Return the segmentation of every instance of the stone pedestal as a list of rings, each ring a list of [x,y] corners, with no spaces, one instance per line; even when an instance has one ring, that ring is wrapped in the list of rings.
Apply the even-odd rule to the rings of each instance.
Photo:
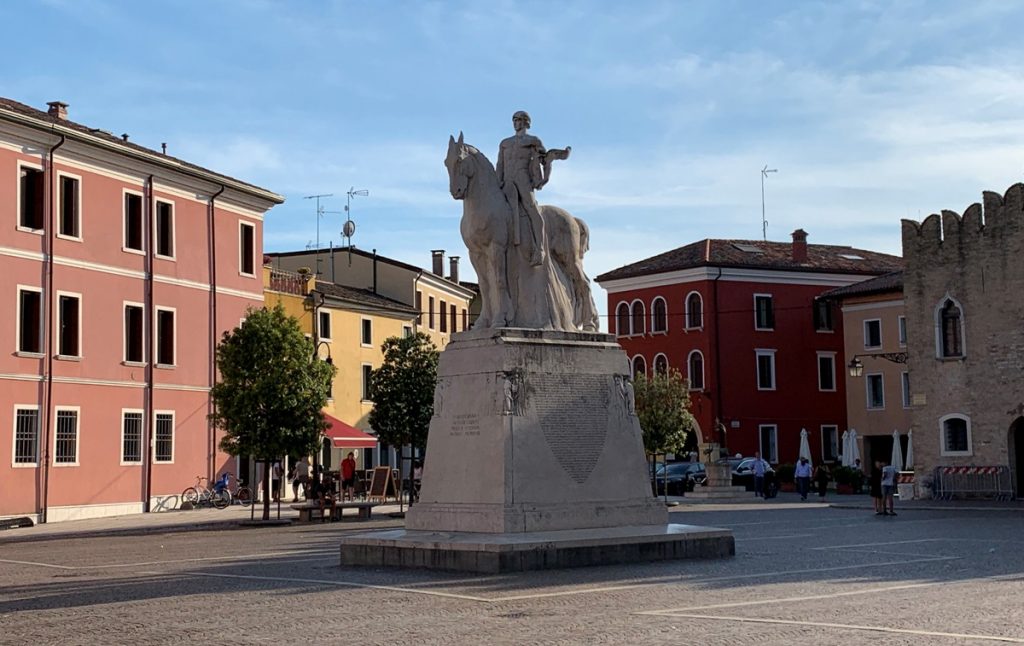
[[[732,486],[732,468],[727,464],[710,463],[706,465],[707,483],[704,487],[696,487],[693,491],[686,494],[686,499],[697,500],[714,500],[725,501],[735,499],[746,500],[755,497],[755,493],[747,491],[744,486]]]
[[[651,495],[640,429],[634,410],[626,355],[610,335],[514,329],[468,331],[455,335],[441,356],[419,501],[406,514],[406,530],[366,534],[342,540],[342,564],[410,565],[477,571],[494,571],[683,557],[687,555],[727,555],[735,551],[729,531],[669,525],[666,507]]]

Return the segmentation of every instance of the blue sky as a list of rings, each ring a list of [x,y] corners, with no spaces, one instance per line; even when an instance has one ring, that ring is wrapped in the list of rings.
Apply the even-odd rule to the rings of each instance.
[[[466,255],[457,229],[462,206],[450,198],[443,160],[449,135],[461,132],[493,160],[500,139],[512,133],[510,114],[524,108],[533,116],[533,131],[549,147],[573,146],[572,159],[557,164],[552,181],[537,197],[589,221],[593,247],[585,262],[590,276],[701,238],[761,238],[761,167],[779,169],[765,181],[769,239],[784,240],[799,226],[809,231],[811,243],[845,244],[899,254],[899,221],[946,209],[961,211],[985,190],[1003,191],[1024,172],[1024,61],[1019,31],[1024,9],[1014,2],[711,2],[343,2],[38,0],[0,3],[0,22],[8,26],[8,53],[0,63],[0,95],[41,108],[51,99],[69,102],[71,119],[120,134],[156,150],[165,141],[171,154],[281,193],[288,201],[269,212],[265,232],[267,250],[301,250],[317,238],[314,204],[302,196],[331,192],[324,209],[342,212],[345,191],[354,185],[371,193],[352,202],[356,246],[427,267],[431,248]],[[321,222],[320,241],[340,243],[341,214],[328,213]]]

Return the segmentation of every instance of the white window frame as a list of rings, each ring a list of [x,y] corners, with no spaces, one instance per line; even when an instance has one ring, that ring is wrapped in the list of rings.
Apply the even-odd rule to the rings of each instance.
[[[43,438],[42,437],[42,424],[41,407],[37,404],[15,404],[13,408],[12,438],[12,445],[11,464],[12,468],[36,468],[40,465],[40,461]],[[35,440],[36,450],[36,454],[32,462],[17,462],[17,438],[18,412],[22,410],[32,410],[36,412],[36,436]]]
[[[657,296],[652,299],[651,305],[650,326],[651,334],[663,335],[668,333],[669,323],[669,313],[667,301],[663,296]],[[656,330],[655,320],[656,322],[656,304],[659,300],[664,304],[665,314],[664,326],[662,330]]]
[[[944,457],[967,456],[973,456],[973,449],[972,426],[970,416],[960,413],[953,413],[940,417],[938,422],[939,430],[940,456]],[[967,447],[967,451],[946,451],[945,422],[951,419],[962,419],[966,422]]]
[[[361,317],[360,324],[360,346],[366,348],[373,348],[373,321],[371,318]],[[364,328],[368,322],[370,326],[370,340],[367,344],[364,339]]]
[[[84,356],[83,340],[84,314],[84,302],[82,294],[73,292],[63,291],[56,291],[53,306],[55,315],[53,323],[56,329],[54,334],[55,346],[55,358],[65,360],[81,360]],[[61,312],[60,307],[60,301],[61,297],[72,297],[78,299],[78,306],[77,355],[68,355],[60,353],[60,316]]]
[[[819,392],[837,392],[836,369],[836,352],[832,351],[817,351],[816,358],[818,377],[818,388]],[[829,359],[831,364],[831,376],[832,388],[822,388],[822,381],[821,360],[825,358]]]
[[[654,356],[652,363],[652,371],[657,374],[657,366],[659,358],[663,358],[665,365],[666,375],[670,368],[670,364],[667,355],[663,352],[659,352]]]
[[[775,327],[774,302],[773,294],[767,293],[753,293],[754,325],[754,329],[757,331],[774,331]],[[760,327],[758,324],[758,298],[767,298],[771,304],[771,309],[772,327]]]
[[[238,274],[243,277],[252,278],[256,276],[257,259],[256,250],[256,227],[254,223],[249,222],[239,219],[238,224]],[[248,228],[252,230],[252,243],[251,247],[252,261],[252,272],[245,272],[243,269],[243,262],[244,254],[242,234],[243,228]]]
[[[615,331],[617,337],[627,337],[631,336],[632,322],[630,307],[626,301],[620,301],[616,307],[614,316],[616,328]],[[618,313],[621,307],[626,307],[626,313],[625,318],[627,323],[625,331],[620,329],[620,319]]]
[[[176,256],[178,247],[176,240],[176,203],[172,200],[161,197],[153,199],[153,204],[152,225],[154,247],[153,252],[154,257],[160,259],[170,261],[176,261]],[[159,253],[160,246],[158,237],[160,234],[159,219],[159,204],[166,204],[170,206],[170,216],[171,220],[170,233],[171,255],[166,255]]]
[[[121,220],[122,232],[122,243],[121,248],[122,252],[138,255],[146,255],[146,249],[145,206],[145,194],[138,190],[122,188],[122,216]],[[127,247],[127,228],[126,224],[127,216],[127,195],[138,196],[141,200],[140,210],[141,244],[141,249]]]
[[[373,364],[365,362],[361,364],[361,369],[360,373],[361,381],[360,399],[361,403],[372,403],[373,399],[369,399],[370,391],[368,379],[368,374],[365,368],[370,368],[372,373],[373,368]]]
[[[133,466],[143,464],[144,458],[146,452],[145,441],[145,411],[141,409],[122,408],[120,418],[121,422],[120,435],[120,465],[125,466]],[[125,460],[125,453],[124,449],[125,443],[125,418],[127,414],[135,414],[139,415],[140,431],[138,442],[139,446],[139,460],[135,461]]]
[[[885,410],[885,382],[883,373],[870,373],[864,375],[866,410]],[[881,404],[877,406],[872,406],[870,381],[872,377],[877,377],[880,382],[879,392],[881,396]]]
[[[755,378],[758,391],[777,391],[776,360],[775,362],[776,349],[755,349]],[[771,373],[772,383],[770,387],[762,387],[760,380],[760,359],[763,355],[771,358]]]
[[[933,318],[935,329],[935,355],[937,359],[948,361],[957,361],[966,359],[967,355],[967,342],[965,322],[965,311],[962,303],[947,292],[939,301],[933,312]],[[942,309],[947,300],[952,301],[959,311],[960,315],[960,336],[961,354],[954,356],[947,356],[942,353],[943,346]]]
[[[145,320],[146,316],[144,303],[128,301],[123,301],[122,306],[122,314],[121,318],[122,326],[122,365],[137,367],[147,365],[146,348],[147,350]],[[142,361],[130,361],[128,358],[128,328],[125,314],[129,306],[141,308],[142,312]]]
[[[43,295],[43,291],[41,287],[17,284],[16,289],[16,300],[15,309],[16,315],[15,322],[16,330],[14,351],[17,356],[28,357],[33,357],[33,358],[45,356],[46,343],[45,340],[45,320],[46,316],[45,307],[45,301]],[[33,292],[39,294],[40,309],[39,326],[40,352],[29,352],[21,350],[21,292]]]
[[[177,324],[178,320],[176,308],[167,306],[155,306],[153,313],[153,329],[155,337],[154,349],[155,355],[152,359],[155,366],[159,368],[175,368],[177,365],[177,352],[178,348],[177,331]],[[159,312],[171,312],[173,315],[172,337],[173,355],[173,363],[169,364],[159,362],[160,355]]]
[[[84,236],[84,217],[82,207],[83,201],[84,183],[82,177],[65,171],[56,171],[56,186],[54,198],[55,208],[54,212],[55,236],[60,239],[78,242],[83,242]],[[67,235],[60,232],[61,208],[62,204],[60,192],[62,178],[70,178],[78,181],[78,189],[76,192],[76,213],[78,236],[73,236]]]
[[[17,231],[35,234],[40,236],[45,233],[46,221],[45,194],[46,190],[46,178],[45,171],[42,165],[19,160],[17,163],[16,178],[16,214],[15,225]],[[27,227],[21,225],[22,196],[21,191],[21,176],[22,168],[27,168],[44,173],[43,180],[44,188],[43,227],[38,229]]]
[[[643,365],[644,375],[648,375],[647,367],[647,363],[645,357],[640,354],[636,354],[630,361],[630,367],[631,377],[635,379],[636,377],[636,362],[638,358]]]
[[[704,358],[702,352],[694,348],[687,356],[686,364],[688,387],[690,391],[703,391],[706,387],[706,382],[705,377],[706,375]],[[692,360],[694,355],[698,355],[701,360],[701,387],[693,387]]]
[[[436,298],[432,295],[428,294],[428,329],[432,330],[436,330],[436,314],[434,309],[436,305]]]
[[[320,341],[332,341],[333,327],[333,318],[331,310],[318,309],[317,324],[317,339]],[[324,334],[323,323],[325,316],[326,316],[328,330],[326,335]]]
[[[907,409],[911,408],[910,379],[909,371],[903,371],[901,374],[901,380],[902,398],[903,408]]]
[[[684,329],[691,330],[703,330],[705,309],[703,305],[703,297],[699,291],[693,290],[687,294],[684,300]],[[695,295],[700,303],[700,320],[698,326],[691,326],[690,323],[691,314],[690,307],[690,301],[692,296]]]
[[[880,318],[874,318],[870,319],[864,319],[862,322],[864,350],[881,349],[883,346],[884,341],[883,336],[882,322]],[[869,323],[873,323],[877,325],[878,331],[878,345],[869,345],[870,341],[869,334]]]
[[[154,410],[152,420],[152,432],[151,437],[153,461],[154,464],[173,464],[176,447],[175,435],[176,427],[176,418],[175,411],[171,410]],[[157,421],[160,415],[170,416],[171,420],[171,456],[170,460],[162,460],[157,458],[157,430],[158,426]]]
[[[900,314],[897,318],[897,335],[899,347],[904,348],[907,346],[906,316]]]
[[[758,442],[759,452],[762,458],[772,464],[778,464],[778,424],[758,424]],[[771,429],[772,433],[772,451],[766,452],[762,442],[762,433],[764,429]]]
[[[634,299],[630,304],[630,336],[644,336],[647,330],[642,330],[638,331],[632,328],[636,319],[634,312],[634,309],[638,304],[641,309],[640,318],[646,326],[646,307],[644,303],[641,299]]]
[[[403,338],[407,338],[413,335],[413,326],[409,325],[403,325]]]
[[[51,466],[56,467],[75,467],[80,466],[81,456],[81,445],[80,441],[82,420],[81,417],[80,406],[55,406],[53,420],[53,441]],[[57,445],[58,437],[57,430],[60,412],[74,412],[76,421],[75,430],[75,462],[57,462]]]
[[[834,462],[840,457],[842,448],[840,445],[840,437],[838,431],[840,427],[836,424],[821,424],[820,428],[821,458],[823,462],[828,461]],[[826,429],[831,429],[831,433],[834,440],[834,444],[836,448],[836,456],[832,458],[828,458],[825,453],[825,445]]]

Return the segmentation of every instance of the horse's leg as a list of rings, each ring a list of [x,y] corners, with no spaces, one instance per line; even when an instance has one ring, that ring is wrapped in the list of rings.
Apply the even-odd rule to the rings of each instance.
[[[494,305],[490,291],[490,286],[491,280],[488,259],[485,253],[478,249],[469,249],[471,263],[477,271],[480,289],[481,307],[480,312],[474,324],[474,328],[483,329],[491,327],[493,318],[492,312]]]
[[[505,248],[499,244],[491,243],[484,247],[483,254],[489,276],[486,287],[481,283],[481,292],[487,294],[487,298],[491,304],[491,327],[507,327],[510,322],[510,300],[506,278],[505,255]]]

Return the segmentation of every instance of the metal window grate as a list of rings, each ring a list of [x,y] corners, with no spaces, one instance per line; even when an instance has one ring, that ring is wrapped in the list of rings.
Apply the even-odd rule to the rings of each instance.
[[[78,411],[59,410],[57,413],[56,424],[55,463],[62,464],[77,463],[77,427]]]
[[[39,437],[39,411],[35,409],[16,409],[15,448],[14,463],[19,464],[34,464],[38,462]]]
[[[123,418],[123,437],[122,462],[142,462],[142,413],[138,412],[125,412]]]
[[[173,459],[173,426],[174,418],[172,414],[156,414],[155,442],[155,455],[154,460],[157,462],[171,462]]]

